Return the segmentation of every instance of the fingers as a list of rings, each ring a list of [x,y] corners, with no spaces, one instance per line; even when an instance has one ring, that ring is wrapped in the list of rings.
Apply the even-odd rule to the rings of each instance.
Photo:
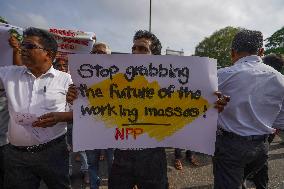
[[[214,109],[215,107],[218,111],[218,113],[220,113],[224,110],[224,106],[222,105],[215,104]]]
[[[214,94],[218,97],[217,101],[215,103],[214,109],[215,107],[218,111],[218,113],[222,112],[227,104],[230,100],[230,96],[224,95],[219,91],[216,91]]]
[[[9,43],[12,48],[19,48],[19,43],[15,36],[12,35],[9,39]]]
[[[46,119],[47,118],[54,117],[53,114],[54,113],[48,113],[46,114],[45,114],[39,117],[39,120]]]
[[[41,128],[51,127],[56,124],[56,122],[54,118],[52,117],[48,117],[50,118],[40,119],[32,124],[33,127],[43,127]]]
[[[73,84],[69,85],[69,86],[67,94],[66,99],[68,103],[73,104],[73,101],[77,99],[78,97],[78,93],[75,85]]]
[[[31,125],[34,127],[43,127],[41,128],[51,127],[57,123],[56,117],[53,112],[52,113],[48,113],[43,115],[39,117],[37,121],[36,121]]]
[[[223,97],[226,102],[230,102],[230,96],[224,95],[223,96]]]
[[[222,96],[222,93],[219,91],[215,91],[214,94],[219,98],[223,97]]]

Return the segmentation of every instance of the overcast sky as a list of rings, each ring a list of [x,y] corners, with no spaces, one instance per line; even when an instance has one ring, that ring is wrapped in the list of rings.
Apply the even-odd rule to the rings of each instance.
[[[279,29],[284,26],[284,0],[237,0],[233,1],[229,0],[152,0],[152,30],[162,42],[164,54],[166,48],[177,50],[183,49],[186,55],[190,55],[194,53],[195,46],[207,36],[218,30],[227,26],[240,27],[262,31],[265,38],[269,36]],[[99,41],[103,41],[109,44],[113,51],[130,52],[132,44],[132,38],[135,32],[140,29],[149,29],[149,4],[150,0],[58,0],[0,0],[0,16],[5,17],[10,24],[26,28],[30,26],[46,28],[49,27],[55,27],[65,29],[72,29],[95,32]]]

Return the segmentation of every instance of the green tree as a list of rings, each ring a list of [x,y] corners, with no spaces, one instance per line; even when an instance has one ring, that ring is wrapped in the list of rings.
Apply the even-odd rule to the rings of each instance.
[[[283,54],[284,56],[284,27],[283,27],[277,31],[270,36],[269,38],[265,39],[266,43],[265,47],[266,47],[265,55],[266,54],[274,53],[277,54]]]
[[[213,33],[211,36],[207,37],[202,41],[195,47],[195,55],[198,56],[208,57],[212,58],[217,59],[218,65],[219,67],[223,67],[230,66],[231,64],[231,55],[230,57],[231,51],[231,45],[233,38],[236,34],[237,32],[241,30],[241,28],[236,28],[229,26],[228,26]]]
[[[8,24],[8,23],[4,18],[0,16],[0,23],[3,23]]]

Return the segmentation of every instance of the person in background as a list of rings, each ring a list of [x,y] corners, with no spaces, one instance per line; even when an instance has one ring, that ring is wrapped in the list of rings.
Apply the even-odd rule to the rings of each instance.
[[[177,170],[182,170],[183,168],[181,160],[182,158],[182,149],[177,148],[176,147],[174,152],[175,158],[174,165]],[[199,163],[196,157],[195,156],[194,152],[193,152],[190,150],[186,150],[186,160],[194,166],[199,166]]]
[[[255,174],[253,175],[249,178],[247,179],[252,181],[256,187],[256,189],[259,189],[266,188],[269,180],[268,173],[268,160],[267,160],[263,167]],[[283,56],[275,54],[269,54],[262,58],[264,64],[268,65],[275,69],[276,71],[281,72],[283,68],[284,64],[284,60]],[[269,144],[272,142],[275,137],[276,134],[278,134],[281,138],[283,141],[283,130],[275,128],[278,130],[276,132],[270,135],[269,134],[268,140]]]
[[[58,70],[63,72],[68,73],[68,59],[66,58],[56,58],[53,64],[53,67]]]
[[[100,185],[100,179],[98,175],[99,171],[99,160],[102,160],[103,155],[102,154],[103,152],[106,156],[108,170],[108,174],[110,174],[112,164],[113,160],[113,149],[109,148],[110,149],[100,150],[101,149],[87,150],[86,152],[88,161],[90,180],[90,188],[93,189],[98,189]],[[92,54],[98,55],[99,54],[111,54],[111,50],[109,46],[105,43],[101,42],[98,42],[93,45],[93,47],[91,53]]]
[[[231,96],[231,100],[223,112],[218,115],[218,128],[215,146],[215,153],[213,159],[214,189],[225,189],[230,188],[234,189],[241,188],[246,188],[245,183],[248,176],[254,174],[262,168],[267,161],[268,157],[268,136],[276,131],[271,127],[284,128],[283,113],[284,115],[284,101],[283,97],[284,91],[284,78],[281,74],[271,67],[262,63],[262,57],[264,52],[263,45],[263,36],[261,32],[243,29],[234,36],[231,47],[231,56],[233,64],[232,66],[224,68],[218,70],[218,85],[220,91],[225,94]],[[268,183],[265,179],[263,188],[267,188]]]
[[[86,153],[84,152],[79,152],[74,155],[77,155],[78,153],[79,159],[80,160],[76,160],[81,162],[80,172],[82,173],[83,181],[87,184],[91,183],[90,182],[88,171],[88,166]],[[57,70],[67,73],[68,73],[69,70],[68,61],[67,57],[58,57],[60,58],[56,58],[53,64],[53,67]],[[72,152],[72,131],[73,125],[72,123],[68,123],[67,132],[67,139],[68,147],[69,151]],[[72,162],[72,153],[71,153],[69,155],[69,175],[71,176],[73,172],[72,169],[73,169]]]

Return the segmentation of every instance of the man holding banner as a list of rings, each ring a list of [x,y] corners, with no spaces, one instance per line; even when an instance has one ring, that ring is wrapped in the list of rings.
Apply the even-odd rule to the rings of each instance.
[[[217,121],[217,112],[212,105],[215,101],[215,107],[221,112],[229,99],[217,92],[218,102],[212,94],[217,89],[216,62],[208,58],[192,57],[158,56],[146,56],[148,55],[161,55],[161,44],[155,35],[150,32],[139,30],[135,35],[133,40],[132,55],[90,56],[77,55],[71,56],[70,71],[80,94],[78,100],[75,87],[70,87],[66,98],[71,102],[76,99],[73,109],[74,115],[74,146],[75,151],[97,148],[102,149],[110,147],[118,148],[115,152],[114,161],[109,180],[109,189],[131,188],[136,185],[140,188],[152,188],[163,189],[168,188],[167,167],[167,161],[164,147],[175,147],[186,148],[193,147],[192,149],[213,155],[216,127],[213,123]],[[191,76],[190,86],[196,83],[200,85],[188,89],[189,69]],[[197,137],[194,133],[203,132],[206,130],[206,137]],[[202,76],[203,82],[200,81],[200,74],[197,69],[202,69],[206,74]],[[173,91],[174,85],[167,86],[169,82],[176,85],[177,90]],[[119,72],[119,68],[122,70],[126,69],[124,74]],[[206,94],[201,97],[201,90]],[[134,70],[140,68],[139,74]],[[207,120],[207,115],[213,117]],[[190,145],[187,141],[193,141]],[[191,126],[185,127],[192,122]]]
[[[109,180],[109,189],[121,189],[132,188],[136,185],[141,189],[145,188],[165,189],[169,187],[167,175],[167,163],[165,149],[163,148],[150,148],[146,149],[139,149],[135,150],[125,149],[116,149],[114,155],[114,160]],[[133,40],[132,54],[140,54],[157,55],[161,55],[162,46],[158,38],[150,32],[140,30],[135,33]]]

